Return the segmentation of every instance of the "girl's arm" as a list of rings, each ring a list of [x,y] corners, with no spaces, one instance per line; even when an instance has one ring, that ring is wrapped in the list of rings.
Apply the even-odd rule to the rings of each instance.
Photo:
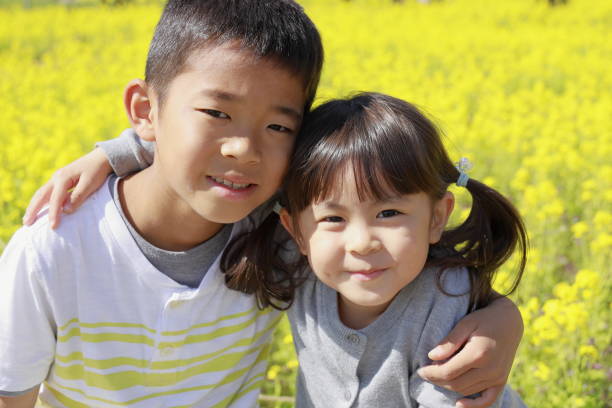
[[[117,175],[122,176],[148,167],[153,162],[154,143],[144,141],[138,137],[132,129],[127,129],[118,138],[98,143],[96,149],[57,171],[50,180],[35,193],[22,220],[26,226],[34,223],[37,214],[44,205],[49,204],[49,214],[50,224],[52,228],[58,227],[61,212],[70,213],[76,210],[82,203],[86,199],[102,185],[108,174],[114,171]]]
[[[445,388],[466,395],[483,392],[478,399],[461,399],[456,406],[467,408],[484,408],[492,404],[503,389],[509,375],[514,357],[523,333],[523,322],[519,311],[515,304],[505,297],[500,296],[488,306],[472,313],[462,319],[445,339],[429,353],[429,358],[435,361],[449,360],[441,364],[424,367],[419,370],[419,375],[426,380]]]

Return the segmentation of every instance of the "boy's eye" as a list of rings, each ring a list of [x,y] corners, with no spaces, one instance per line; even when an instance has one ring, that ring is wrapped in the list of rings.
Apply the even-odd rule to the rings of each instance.
[[[401,214],[401,212],[393,209],[388,209],[390,210],[384,210],[380,212],[377,216],[377,218],[386,218],[395,216]]]
[[[291,129],[281,125],[276,124],[272,124],[267,127],[275,131],[286,133],[291,133],[292,131]]]
[[[198,109],[199,111],[209,115],[216,118],[224,119],[228,119],[231,117],[225,113],[217,110],[211,109]]]

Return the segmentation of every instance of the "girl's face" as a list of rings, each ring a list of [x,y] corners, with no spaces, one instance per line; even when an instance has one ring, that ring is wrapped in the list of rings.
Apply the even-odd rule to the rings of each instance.
[[[359,201],[352,172],[347,172],[343,187],[324,200],[311,205],[298,215],[299,236],[294,235],[303,254],[307,256],[312,269],[319,279],[339,293],[340,312],[349,308],[374,316],[383,312],[399,291],[413,280],[422,271],[427,258],[429,245],[438,241],[453,207],[454,199],[450,192],[434,204],[426,193],[402,195],[381,201]],[[285,211],[281,218],[286,228],[292,231],[289,215]]]

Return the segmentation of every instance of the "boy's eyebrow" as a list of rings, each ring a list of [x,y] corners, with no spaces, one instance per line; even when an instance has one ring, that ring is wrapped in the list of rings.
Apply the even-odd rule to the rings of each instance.
[[[200,93],[206,96],[229,102],[238,101],[242,98],[238,95],[226,91],[215,89],[203,89]],[[287,106],[277,105],[272,108],[282,114],[289,116],[299,122],[301,122],[303,115],[299,111]]]
[[[302,119],[302,114],[295,110],[295,109],[288,107],[278,105],[280,106],[274,106],[274,109],[278,111],[280,113],[291,117],[299,123]]]
[[[214,89],[205,89],[199,92],[205,96],[207,96],[226,101],[232,101],[240,99],[238,95],[230,93],[225,91]]]

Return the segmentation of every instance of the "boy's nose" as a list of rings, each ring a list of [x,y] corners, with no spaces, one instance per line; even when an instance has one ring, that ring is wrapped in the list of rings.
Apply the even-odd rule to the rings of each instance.
[[[235,159],[243,163],[258,163],[260,160],[260,153],[253,139],[249,137],[235,136],[237,137],[232,137],[223,142],[221,149],[221,154],[226,157]]]
[[[347,251],[361,255],[372,253],[379,251],[382,247],[381,241],[366,228],[354,228],[347,231],[346,248]]]

